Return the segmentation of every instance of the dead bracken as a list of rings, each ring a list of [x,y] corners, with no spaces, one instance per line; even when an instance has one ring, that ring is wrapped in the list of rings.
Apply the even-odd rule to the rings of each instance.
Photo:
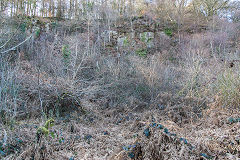
[[[240,2],[235,0],[92,0],[0,0],[0,159],[15,160],[140,160],[218,160],[240,159],[240,115],[239,111],[240,97]]]

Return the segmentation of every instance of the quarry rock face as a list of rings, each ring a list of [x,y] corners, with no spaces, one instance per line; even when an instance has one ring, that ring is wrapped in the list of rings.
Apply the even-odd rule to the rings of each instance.
[[[155,41],[161,39],[161,41],[170,40],[170,39],[164,32],[158,33],[160,32],[136,32],[136,31],[125,33],[121,33],[114,31],[106,31],[106,34],[105,32],[103,37],[105,45],[106,46],[110,46],[114,48],[121,49],[131,49],[129,50],[137,49],[153,49],[157,47]]]
[[[111,47],[111,50],[128,52],[128,53],[137,51],[138,50],[149,50],[146,52],[152,52],[158,48],[160,44],[160,46],[166,42],[168,42],[172,39],[163,32],[145,32],[131,31],[123,33],[119,32],[115,30],[106,30],[101,34],[102,44],[103,48],[107,48],[108,50],[107,50],[108,52]],[[156,42],[160,42],[161,43],[156,43]]]
[[[161,40],[161,41],[170,40],[170,37],[163,32],[164,27],[160,25],[161,24],[157,22],[151,18],[146,16],[141,16],[143,17],[134,17],[131,19],[119,19],[114,26],[111,26],[112,30],[105,30],[101,35],[101,36],[104,41],[104,49],[106,46],[114,48],[119,51],[122,50],[127,51],[145,50],[143,51],[147,50],[152,51],[157,48],[156,41]]]
[[[128,41],[128,37],[126,36],[121,36],[123,37],[118,37],[117,40],[117,46],[120,47],[125,47],[123,46],[127,45]]]
[[[129,53],[132,52],[138,52],[145,55],[147,51],[147,53],[153,52],[159,48],[162,44],[169,42],[171,38],[163,32],[164,26],[161,25],[159,20],[157,21],[149,17],[146,16],[134,17],[130,19],[125,19],[119,18],[116,23],[110,24],[109,28],[112,28],[101,31],[92,30],[96,32],[92,35],[94,35],[94,43],[96,42],[101,45],[102,50],[108,54],[116,54],[119,52]],[[38,20],[38,23],[33,26],[39,26],[42,31],[49,33],[52,31],[59,33],[65,34],[88,33],[88,28],[87,30],[88,25],[84,20],[76,23],[70,21],[60,21],[53,19],[42,19],[44,18]],[[89,26],[91,31],[93,26]],[[159,41],[161,43],[155,43]],[[98,23],[103,23],[102,21]]]
[[[141,41],[145,43],[147,47],[147,48],[151,48],[154,47],[153,38],[154,40],[154,32],[142,32],[144,33],[140,33],[140,37],[139,37]]]

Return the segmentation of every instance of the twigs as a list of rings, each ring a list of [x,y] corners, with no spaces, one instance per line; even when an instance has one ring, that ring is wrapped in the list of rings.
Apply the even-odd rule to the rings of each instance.
[[[22,42],[15,46],[2,52],[0,52],[2,54],[3,54],[16,49],[16,48],[20,46],[30,39],[33,35],[32,33],[31,35]]]
[[[10,39],[9,37],[9,41],[8,39],[1,47],[0,45],[0,49],[1,49],[7,45],[12,39],[16,34],[19,27],[19,25],[15,32],[11,37]]]

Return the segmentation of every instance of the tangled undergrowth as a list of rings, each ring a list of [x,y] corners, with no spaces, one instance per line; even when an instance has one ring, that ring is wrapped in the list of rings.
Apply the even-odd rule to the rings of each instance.
[[[154,122],[155,123],[150,123],[144,131],[143,134],[148,139],[142,141],[141,140],[142,144],[138,142],[134,145],[129,145],[128,147],[124,147],[122,148],[126,151],[130,151],[128,153],[128,157],[132,159],[168,159],[172,158],[181,159],[197,159],[201,157],[205,157],[207,159],[213,159],[213,157],[206,155],[208,154],[203,153],[197,154],[200,152],[195,150],[195,147],[190,144],[185,138],[178,138],[176,133],[170,133],[169,130],[162,125]],[[162,131],[164,132],[160,133],[155,130],[164,130]],[[150,153],[149,150],[153,150]],[[142,146],[147,146],[145,147],[140,147]],[[175,152],[177,153],[172,153]]]
[[[240,159],[239,100],[239,51],[237,35],[239,35],[238,24],[232,24],[223,20],[218,25],[216,30],[206,30],[199,33],[177,33],[169,28],[160,32],[145,32],[148,16],[141,17],[137,18],[139,22],[143,22],[136,35],[130,31],[124,35],[116,29],[129,30],[123,24],[111,28],[104,26],[93,26],[89,25],[87,31],[69,33],[63,28],[46,31],[39,29],[34,37],[26,38],[35,33],[28,33],[26,27],[20,25],[20,30],[5,22],[1,24],[2,32],[9,31],[6,36],[1,36],[0,43],[8,45],[0,49],[1,54],[6,52],[8,48],[12,51],[0,56],[0,159],[16,160],[65,160],[96,159],[123,160],[133,159],[137,160],[186,159]],[[22,44],[14,50],[10,48],[18,44]],[[226,23],[233,29],[226,28]],[[61,22],[63,27],[65,22]]]
[[[226,110],[218,111],[209,108],[208,112],[214,113],[222,115],[218,117],[206,117],[210,115],[206,114],[205,117],[196,124],[192,124],[192,126],[186,126],[180,129],[179,129],[178,125],[172,122],[165,123],[170,129],[159,123],[153,122],[140,122],[144,128],[137,139],[133,143],[129,145],[123,146],[123,150],[114,156],[114,159],[122,160],[123,159],[133,159],[137,160],[146,159],[239,159],[239,137],[239,129],[234,127],[239,126],[238,118],[234,118],[230,117],[229,120],[227,117],[231,116],[231,112],[226,112]],[[222,119],[222,123],[225,124],[221,126],[217,126],[213,124],[216,119]],[[203,122],[208,121],[209,123]]]
[[[162,110],[153,107],[143,111],[133,111],[129,108],[124,109],[116,108],[107,111],[103,109],[102,111],[96,110],[88,110],[85,115],[79,116],[77,112],[73,112],[64,118],[55,119],[55,124],[48,128],[49,136],[43,136],[39,142],[36,135],[41,127],[46,125],[51,119],[45,122],[41,125],[38,120],[19,121],[11,135],[7,136],[11,139],[6,146],[1,144],[1,156],[7,159],[86,159],[110,159],[117,160],[134,159],[136,160],[147,159],[226,159],[237,158],[239,153],[239,131],[238,113],[234,114],[227,110],[222,110],[212,104],[210,108],[203,110],[203,116],[196,121],[192,120],[188,117],[189,121],[184,121],[177,123],[174,122],[174,117],[171,118],[164,113],[170,113],[179,104],[169,105]],[[181,110],[180,112],[189,112],[189,110]],[[2,141],[5,135],[0,135]],[[178,115],[177,110],[174,114]],[[90,105],[94,106],[94,102]]]

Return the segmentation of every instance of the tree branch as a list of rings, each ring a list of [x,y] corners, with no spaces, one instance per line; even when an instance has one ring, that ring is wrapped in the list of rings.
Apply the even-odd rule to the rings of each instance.
[[[31,35],[26,39],[22,42],[15,46],[5,51],[1,52],[0,53],[3,54],[16,49],[16,48],[20,46],[30,39],[33,35],[34,34]]]

